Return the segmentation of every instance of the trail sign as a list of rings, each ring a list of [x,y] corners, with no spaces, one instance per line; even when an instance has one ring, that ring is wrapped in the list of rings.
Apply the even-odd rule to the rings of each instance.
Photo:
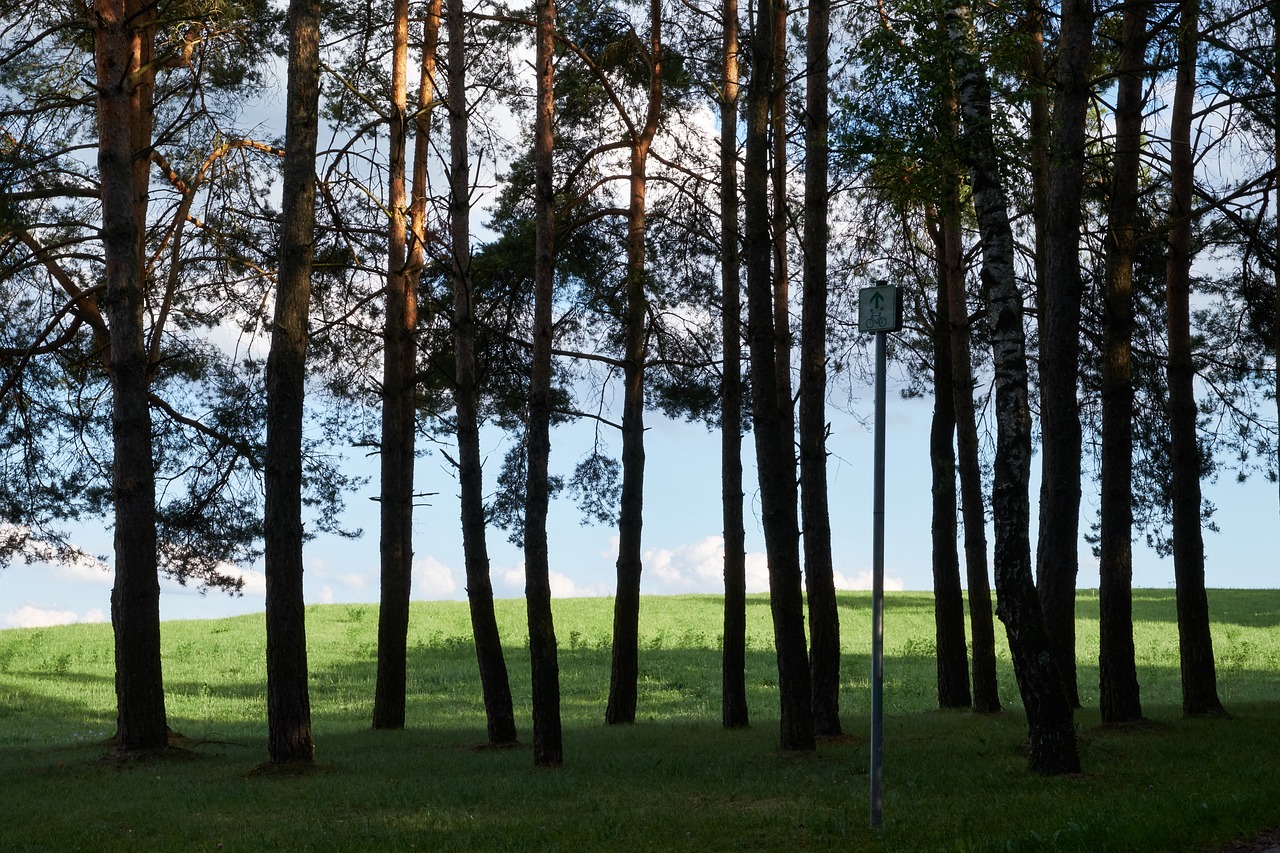
[[[891,285],[879,285],[874,287],[862,288],[859,294],[859,330],[867,332],[897,332],[902,326],[903,301],[901,288]]]

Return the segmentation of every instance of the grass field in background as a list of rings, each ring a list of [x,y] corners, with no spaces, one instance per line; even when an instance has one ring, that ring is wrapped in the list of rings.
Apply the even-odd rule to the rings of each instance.
[[[1186,720],[1181,716],[1173,591],[1136,592],[1134,629],[1147,724],[1120,729],[1100,728],[1097,711],[1097,596],[1084,591],[1077,607],[1082,710],[1076,715],[1085,772],[1077,777],[1039,779],[1025,770],[1025,725],[1000,628],[1001,695],[1007,711],[996,718],[936,710],[932,595],[890,592],[886,608],[884,829],[877,836],[868,829],[869,593],[841,594],[843,738],[823,741],[812,755],[779,754],[775,665],[767,597],[748,599],[748,682],[752,727],[728,732],[719,726],[721,601],[716,595],[642,599],[639,723],[609,728],[602,724],[609,677],[610,599],[556,600],[566,764],[556,771],[535,770],[529,748],[484,749],[484,720],[466,602],[415,603],[410,614],[408,729],[394,733],[370,730],[378,617],[375,605],[330,605],[307,608],[311,697],[318,769],[305,775],[254,772],[266,758],[263,616],[165,623],[162,627],[169,725],[186,737],[188,760],[104,761],[114,724],[113,657],[109,625],[0,630],[0,785],[4,801],[0,846],[7,850],[293,850],[551,850],[1204,851],[1280,822],[1280,590],[1210,592],[1220,692],[1232,720]],[[497,602],[523,743],[530,737],[527,637],[523,600]]]

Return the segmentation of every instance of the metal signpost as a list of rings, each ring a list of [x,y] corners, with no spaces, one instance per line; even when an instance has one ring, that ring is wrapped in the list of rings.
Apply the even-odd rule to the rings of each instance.
[[[886,351],[887,334],[902,328],[902,292],[898,287],[879,283],[876,287],[860,289],[859,298],[859,329],[875,334],[875,375],[874,396],[875,404],[873,506],[873,625],[872,648],[870,777],[870,826],[875,831],[882,826],[883,802],[883,665],[885,465]]]

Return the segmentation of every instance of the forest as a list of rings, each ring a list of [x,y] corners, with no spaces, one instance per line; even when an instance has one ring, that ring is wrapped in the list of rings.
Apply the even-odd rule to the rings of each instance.
[[[113,528],[116,751],[163,750],[169,741],[160,639],[159,577],[234,593],[233,565],[265,564],[268,753],[271,765],[313,763],[302,551],[315,532],[345,533],[343,451],[378,455],[380,592],[373,728],[404,728],[416,462],[427,442],[444,447],[457,476],[469,612],[491,744],[516,741],[511,689],[495,612],[486,537],[508,535],[524,549],[534,764],[563,763],[558,644],[551,606],[548,505],[566,496],[619,535],[606,724],[636,721],[647,415],[701,421],[721,434],[724,549],[722,723],[746,727],[744,493],[756,493],[767,553],[781,750],[803,752],[840,731],[841,654],[828,507],[827,408],[834,388],[867,370],[856,314],[858,288],[889,280],[906,292],[906,326],[888,345],[913,394],[933,397],[930,455],[938,707],[998,713],[995,621],[1002,623],[1027,723],[1027,766],[1034,774],[1078,773],[1076,639],[1078,542],[1092,542],[1100,562],[1099,708],[1104,725],[1144,719],[1134,651],[1132,545],[1139,536],[1173,559],[1183,713],[1222,717],[1206,592],[1203,535],[1214,523],[1200,483],[1218,472],[1277,480],[1277,233],[1280,5],[1239,0],[1016,3],[721,0],[499,3],[288,0],[72,0],[36,6],[0,0],[0,562],[77,560],[73,527],[94,519]],[[611,435],[562,478],[549,469],[553,428],[580,419]],[[483,470],[479,430],[498,427],[510,436],[499,469]],[[1100,492],[1097,529],[1080,529],[1084,487]],[[753,453],[759,482],[743,482],[746,452]]]

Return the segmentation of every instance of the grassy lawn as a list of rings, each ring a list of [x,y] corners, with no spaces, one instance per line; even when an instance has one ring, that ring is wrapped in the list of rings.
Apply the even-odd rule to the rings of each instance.
[[[1080,777],[1045,779],[1027,775],[1022,747],[1025,730],[1006,650],[1002,648],[1001,692],[1007,711],[996,718],[935,710],[932,597],[922,593],[890,593],[886,610],[885,826],[878,836],[868,830],[869,593],[842,594],[844,738],[822,742],[814,755],[792,756],[777,752],[777,694],[767,598],[749,599],[748,679],[752,728],[727,732],[719,726],[720,599],[713,596],[646,598],[642,604],[640,723],[611,729],[602,724],[609,674],[610,599],[556,601],[565,730],[565,768],[535,771],[529,749],[488,750],[465,602],[415,603],[410,619],[409,728],[398,733],[370,730],[378,610],[372,605],[321,605],[308,609],[312,710],[319,768],[305,775],[254,772],[266,756],[263,617],[165,623],[163,633],[169,724],[188,738],[189,760],[115,763],[103,760],[114,722],[111,635],[106,624],[0,631],[0,787],[4,800],[0,847],[6,850],[723,850],[1030,851],[1203,851],[1280,823],[1280,591],[1210,591],[1220,691],[1232,720],[1186,720],[1181,717],[1173,592],[1146,590],[1135,596],[1136,639],[1147,724],[1121,730],[1102,729],[1097,714],[1097,597],[1083,592],[1078,609],[1082,711],[1076,716],[1085,770]],[[523,740],[529,738],[529,687],[523,600],[498,602]]]

